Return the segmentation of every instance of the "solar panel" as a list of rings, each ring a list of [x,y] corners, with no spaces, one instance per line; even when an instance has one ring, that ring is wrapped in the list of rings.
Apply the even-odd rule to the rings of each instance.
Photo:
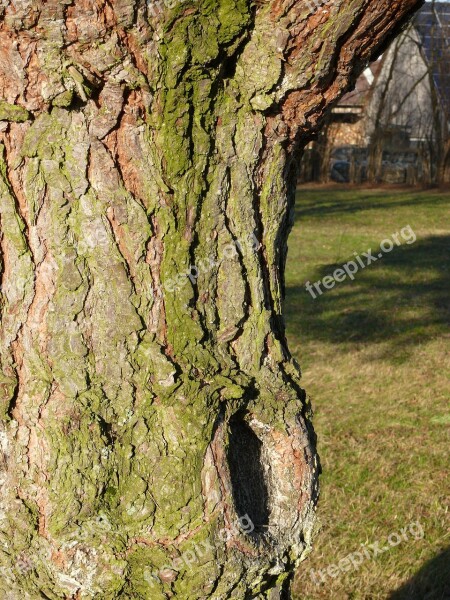
[[[414,24],[421,38],[423,46],[423,50],[433,70],[433,78],[438,92],[447,114],[450,114],[450,74],[449,70],[450,62],[450,3],[446,2],[427,2],[415,16]]]

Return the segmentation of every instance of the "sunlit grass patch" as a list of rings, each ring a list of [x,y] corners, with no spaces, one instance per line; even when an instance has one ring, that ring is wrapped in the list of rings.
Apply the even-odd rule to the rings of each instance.
[[[448,516],[449,495],[448,476],[450,374],[449,321],[450,278],[449,273],[450,230],[444,228],[449,221],[450,195],[437,192],[311,188],[298,193],[295,226],[290,238],[287,271],[286,323],[291,350],[303,368],[303,384],[312,397],[321,458],[324,470],[319,514],[323,524],[312,555],[299,571],[295,586],[297,600],[342,599],[442,600],[450,598]],[[409,224],[417,236],[415,243],[401,245],[355,275],[354,281],[345,280],[315,299],[305,290],[306,281],[317,281],[368,248],[377,249],[381,241]],[[349,571],[318,585],[312,581],[309,570],[326,569],[364,544],[384,538],[417,520],[424,528],[424,538],[403,543]]]

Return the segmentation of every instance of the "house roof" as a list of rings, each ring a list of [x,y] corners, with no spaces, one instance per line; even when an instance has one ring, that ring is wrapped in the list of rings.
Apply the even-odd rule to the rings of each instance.
[[[382,61],[381,56],[380,59],[370,64],[363,72],[358,79],[353,90],[345,94],[340,101],[338,106],[343,107],[361,107],[364,105],[373,84],[376,80],[380,71],[381,71]]]

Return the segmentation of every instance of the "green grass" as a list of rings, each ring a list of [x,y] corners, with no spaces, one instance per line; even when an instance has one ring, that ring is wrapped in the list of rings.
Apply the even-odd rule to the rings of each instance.
[[[321,525],[313,553],[298,571],[295,586],[295,600],[335,599],[445,600],[450,598],[449,473],[450,378],[449,307],[450,193],[399,190],[361,190],[330,187],[300,188],[297,195],[296,222],[290,238],[287,271],[285,312],[290,348],[302,366],[304,386],[312,398],[323,470],[319,511]],[[305,281],[315,282],[369,248],[378,253],[380,242],[400,230],[409,224],[418,238],[414,244],[405,243],[355,275],[355,281],[347,280],[314,299],[305,289]],[[414,521],[419,521],[424,529],[423,540],[411,537],[380,555],[333,578],[327,574],[324,584],[314,584],[309,570],[327,569],[366,543],[382,542]]]

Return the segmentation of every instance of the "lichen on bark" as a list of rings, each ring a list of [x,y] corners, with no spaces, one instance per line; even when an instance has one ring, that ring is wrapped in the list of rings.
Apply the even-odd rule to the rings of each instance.
[[[0,227],[1,267],[0,474],[0,591],[5,598],[202,599],[287,597],[291,573],[310,551],[317,495],[318,463],[308,401],[300,383],[300,372],[287,347],[282,316],[283,274],[292,215],[296,155],[320,125],[321,118],[419,3],[415,0],[330,0],[313,9],[307,1],[188,0],[172,3],[123,0],[108,2],[22,0],[0,4]],[[243,511],[255,521],[252,532],[237,528]]]

